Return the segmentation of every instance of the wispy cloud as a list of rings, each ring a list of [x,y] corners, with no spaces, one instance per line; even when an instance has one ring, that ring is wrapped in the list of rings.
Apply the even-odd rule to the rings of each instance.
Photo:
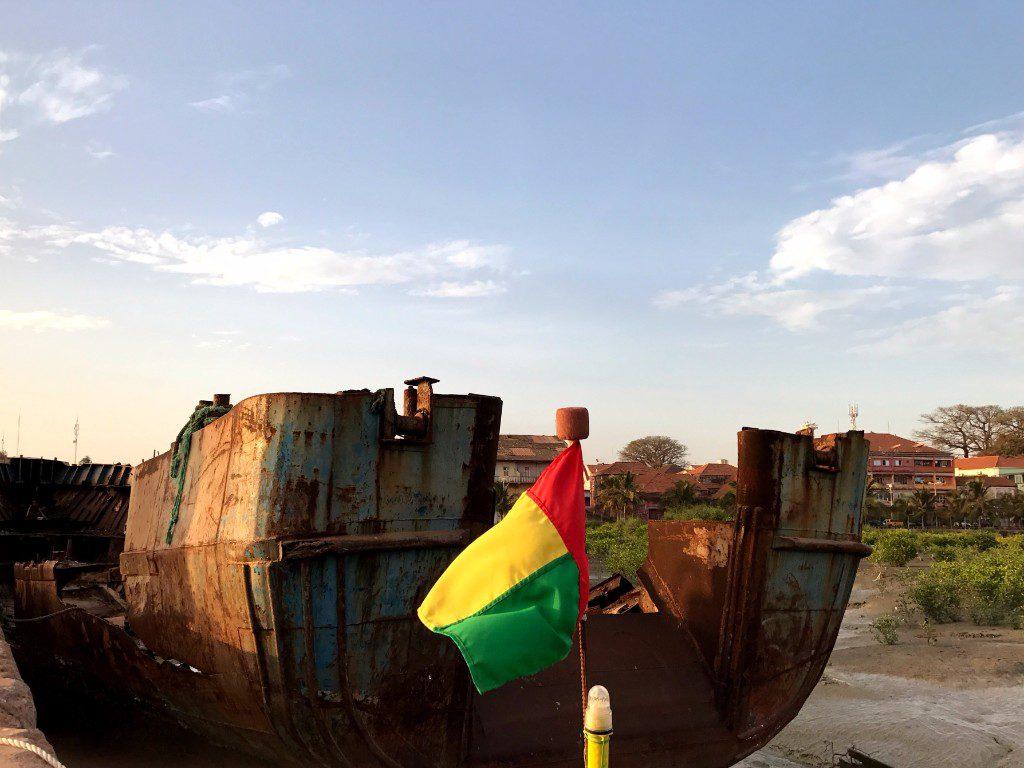
[[[1024,288],[1017,285],[1004,285],[991,291],[969,295],[934,313],[909,319],[891,328],[867,334],[865,340],[852,348],[857,352],[902,355],[918,350],[930,355],[945,353],[969,352],[1007,354],[1024,346]]]
[[[471,282],[463,282],[445,281],[438,284],[409,291],[414,295],[445,298],[473,298],[489,296],[504,293],[506,288],[502,285],[492,280],[476,280]]]
[[[800,331],[812,329],[826,316],[894,302],[897,293],[892,287],[882,285],[824,290],[779,287],[770,283],[762,283],[755,273],[716,285],[702,285],[686,289],[663,292],[655,297],[654,302],[659,307],[668,308],[684,305],[701,307],[710,313],[734,316],[760,316],[769,318],[789,330]]]
[[[72,314],[47,310],[19,311],[0,309],[0,328],[19,331],[26,330],[38,332],[47,331],[85,331],[99,329],[110,326],[110,321],[105,318],[82,314]]]
[[[834,199],[828,205],[787,222],[777,233],[775,250],[764,270],[713,285],[701,285],[660,293],[652,300],[660,307],[692,307],[720,315],[767,317],[790,331],[806,331],[845,313],[868,321],[881,308],[907,305],[911,296],[919,314],[905,320],[893,335],[899,342],[872,340],[858,347],[863,350],[903,352],[914,347],[909,338],[919,339],[923,348],[960,349],[977,348],[975,333],[991,331],[1002,322],[1019,322],[1017,308],[1024,291],[1015,281],[1024,281],[1024,131],[1018,129],[974,135],[943,146],[910,152],[909,141],[858,156],[851,165],[859,174],[897,177]],[[955,298],[944,295],[943,285],[967,286],[971,291]],[[893,333],[891,326],[880,333]]]
[[[96,67],[87,65],[84,60],[93,49],[89,48],[74,52],[60,51],[35,59],[27,74],[33,81],[19,93],[17,102],[34,107],[42,118],[53,123],[63,123],[88,116],[109,108],[115,95],[127,87],[129,83],[125,77],[107,73]]]
[[[12,221],[0,221],[0,245],[25,255],[43,255],[54,250],[81,253],[96,260],[144,265],[157,271],[185,275],[195,284],[246,287],[262,292],[292,293],[331,290],[349,290],[364,286],[400,286],[436,297],[484,295],[503,289],[495,278],[504,271],[505,247],[458,240],[435,243],[407,250],[378,253],[361,250],[341,250],[323,246],[283,244],[268,241],[251,233],[227,237],[183,235],[172,232],[115,226],[92,231],[72,225],[24,226]],[[465,281],[465,276],[474,276],[476,281]]]
[[[96,66],[86,64],[85,59],[97,49],[91,47],[75,51],[60,50],[43,55],[29,56],[23,54],[0,51],[0,144],[12,141],[20,136],[29,125],[35,122],[62,124],[109,109],[116,94],[128,87],[128,80],[121,75],[109,73]]]
[[[218,91],[217,95],[190,102],[190,106],[200,111],[221,114],[229,114],[248,110],[274,86],[291,76],[291,72],[288,66],[283,64],[269,64],[269,65],[220,74],[215,79],[215,86]]]
[[[231,95],[227,94],[190,103],[191,106],[201,111],[212,112],[224,114],[230,113],[236,111],[236,99]]]
[[[94,145],[90,145],[85,149],[89,156],[98,161],[103,161],[115,156],[116,156],[116,153],[108,148],[104,148]]]

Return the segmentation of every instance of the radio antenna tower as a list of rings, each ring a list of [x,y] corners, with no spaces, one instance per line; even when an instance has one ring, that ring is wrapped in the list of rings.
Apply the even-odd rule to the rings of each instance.
[[[76,414],[76,420],[73,431],[74,435],[73,446],[74,444],[74,458],[73,463],[77,464],[78,445],[79,439],[79,433],[80,429],[79,420],[78,416]]]
[[[857,430],[857,420],[859,416],[859,405],[855,403],[849,406],[849,413],[851,428],[853,430]]]

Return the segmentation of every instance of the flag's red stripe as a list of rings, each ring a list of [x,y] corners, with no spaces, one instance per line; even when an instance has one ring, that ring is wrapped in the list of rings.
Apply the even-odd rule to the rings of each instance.
[[[589,594],[589,566],[585,548],[585,505],[582,486],[583,476],[582,450],[578,441],[574,441],[548,466],[527,493],[547,515],[563,540],[567,550],[573,558],[580,573],[580,613],[585,612]]]

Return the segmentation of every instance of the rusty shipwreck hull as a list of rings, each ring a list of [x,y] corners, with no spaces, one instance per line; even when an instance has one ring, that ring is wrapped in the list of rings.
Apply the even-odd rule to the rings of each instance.
[[[166,540],[176,488],[169,475],[170,453],[143,463],[134,472],[124,551],[118,567],[48,563],[18,566],[15,598],[21,660],[38,670],[55,669],[156,705],[222,741],[287,763],[332,766],[575,766],[579,762],[580,685],[575,653],[545,672],[482,696],[472,692],[463,662],[452,644],[419,625],[414,608],[458,551],[489,525],[500,407],[496,397],[436,395],[421,379],[398,414],[390,389],[322,395],[279,394],[249,398],[192,436],[179,520]],[[861,433],[850,433],[828,454],[816,452],[810,437],[746,429],[740,433],[737,523],[652,522],[649,555],[641,574],[649,612],[588,616],[586,637],[590,682],[608,685],[616,704],[615,765],[725,767],[764,744],[794,716],[819,678],[836,637],[860,557],[869,550],[858,542],[867,450]]]

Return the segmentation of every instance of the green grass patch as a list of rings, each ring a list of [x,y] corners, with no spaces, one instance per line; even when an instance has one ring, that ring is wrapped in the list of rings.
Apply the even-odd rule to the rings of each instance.
[[[734,520],[735,516],[734,509],[710,504],[691,504],[670,508],[664,512],[664,519],[671,520],[696,521],[719,521],[728,522]]]
[[[646,523],[638,519],[630,518],[618,521],[605,523],[588,523],[586,531],[586,541],[588,554],[600,559],[610,571],[633,577],[646,558],[648,545]]]

